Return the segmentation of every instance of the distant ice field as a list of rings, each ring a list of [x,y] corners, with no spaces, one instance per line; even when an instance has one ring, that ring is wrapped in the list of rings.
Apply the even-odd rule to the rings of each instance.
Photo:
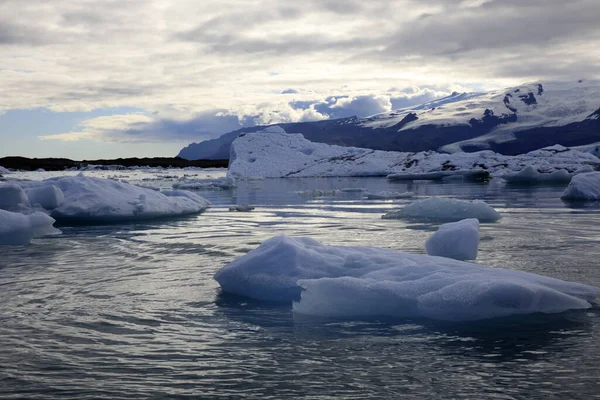
[[[371,246],[424,254],[424,243],[444,221],[384,220],[381,216],[418,200],[433,196],[485,201],[503,217],[495,223],[481,223],[477,263],[538,274],[600,287],[600,206],[594,203],[568,203],[559,199],[567,185],[560,183],[533,186],[510,185],[497,178],[488,183],[392,181],[381,178],[296,178],[241,181],[233,188],[205,187],[195,192],[213,203],[204,213],[180,218],[96,226],[61,226],[61,235],[33,239],[28,247],[0,247],[0,398],[113,398],[118,399],[203,397],[258,398],[396,398],[400,392],[407,399],[496,398],[548,398],[590,399],[597,395],[600,372],[600,311],[598,307],[552,315],[538,315],[457,324],[420,319],[322,320],[294,314],[290,306],[277,306],[223,294],[212,277],[219,269],[275,235],[305,236],[333,246]],[[109,177],[141,185],[169,189],[181,179],[212,182],[226,176],[226,170],[86,171],[91,177]],[[10,179],[47,179],[58,172],[10,173]],[[410,198],[367,200],[367,193],[415,193]],[[230,206],[255,206],[250,212],[229,212]]]

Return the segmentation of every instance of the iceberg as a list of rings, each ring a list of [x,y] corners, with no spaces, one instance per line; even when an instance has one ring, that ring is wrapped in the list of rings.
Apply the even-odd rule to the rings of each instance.
[[[0,167],[0,175],[4,175],[12,173],[11,172],[11,171],[1,166]]]
[[[192,192],[177,190],[166,191],[162,192],[108,179],[94,178],[80,175],[52,178],[37,182],[32,181],[20,183],[27,191],[32,199],[46,210],[51,217],[62,223],[87,223],[91,224],[138,220],[163,217],[170,217],[198,213],[204,211],[210,204],[207,200]]]
[[[352,318],[383,316],[403,318],[421,317],[440,320],[463,321],[533,313],[558,313],[573,309],[587,309],[600,294],[600,288],[578,283],[568,282],[521,271],[494,268],[441,257],[413,254],[381,248],[354,246],[327,246],[309,238],[291,238],[283,235],[271,238],[253,250],[222,268],[214,277],[225,292],[271,302],[293,302],[294,313],[325,317]]]
[[[0,245],[26,245],[30,243],[31,239],[35,237],[56,234],[60,234],[61,231],[53,227],[55,220],[42,212],[36,212],[26,215],[20,213],[12,212],[0,209]]]
[[[565,170],[557,170],[550,173],[540,173],[538,170],[531,166],[527,166],[517,173],[508,173],[500,177],[509,183],[522,184],[549,183],[568,183],[571,179],[573,175]]]
[[[24,206],[28,206],[29,202],[26,194],[24,190],[17,184],[13,183],[4,184],[0,184],[0,209],[13,210],[18,207]]]
[[[345,147],[312,142],[306,139],[300,134],[287,134],[282,131],[265,132],[241,133],[231,144],[228,176],[236,179],[298,177],[373,176],[387,176],[390,181],[423,179],[432,180],[449,180],[458,179],[479,181],[502,176],[510,176],[521,171],[528,166],[541,173],[543,179],[567,181],[571,174],[585,165],[600,166],[600,160],[591,154],[566,148],[561,146],[552,146],[521,155],[513,156],[502,155],[489,150],[470,153],[458,153],[448,154],[426,151],[416,153],[385,151],[353,147]]]
[[[582,173],[574,176],[566,189],[562,195],[561,198],[565,200],[581,200],[596,201],[600,200],[600,172],[588,172],[586,173]]]
[[[477,258],[479,242],[479,220],[472,218],[455,222],[443,224],[425,243],[426,254],[433,256],[437,256],[450,258],[458,260],[474,260]]]
[[[38,204],[43,208],[47,210],[52,210],[60,206],[65,200],[63,192],[59,188],[51,184],[43,186],[30,189],[27,192],[27,196],[31,205]]]
[[[403,218],[416,219],[451,221],[458,221],[470,218],[475,218],[482,222],[494,222],[500,219],[501,215],[493,208],[483,201],[479,200],[469,201],[457,199],[437,197],[430,198],[416,201],[410,204],[398,211],[392,211],[382,216],[383,219],[401,219]]]

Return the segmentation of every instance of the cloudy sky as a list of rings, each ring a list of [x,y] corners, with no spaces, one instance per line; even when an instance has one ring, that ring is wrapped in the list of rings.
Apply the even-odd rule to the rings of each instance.
[[[173,156],[187,143],[208,139],[243,126],[341,117],[355,115],[364,116],[416,104],[457,91],[482,91],[533,81],[600,78],[600,2],[594,0],[306,0],[299,2],[280,0],[0,0],[0,156],[9,155],[69,157],[74,159],[134,156]]]

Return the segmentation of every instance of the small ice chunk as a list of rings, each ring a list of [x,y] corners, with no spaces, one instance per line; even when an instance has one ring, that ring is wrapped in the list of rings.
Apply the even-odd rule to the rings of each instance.
[[[383,248],[355,246],[327,246],[309,238],[291,238],[283,235],[271,238],[252,251],[230,263],[214,275],[224,292],[250,297],[259,300],[293,303],[293,312],[317,316],[352,318],[379,316],[403,318],[423,317],[433,319],[459,321],[474,320],[533,313],[557,313],[572,309],[587,309],[600,295],[600,288],[578,283],[564,281],[521,271],[495,268],[439,257],[401,252]]]
[[[6,184],[0,184],[0,209],[12,209],[21,205],[29,204],[28,199],[26,194],[23,190],[18,184],[12,183]]]
[[[589,172],[575,175],[572,179],[569,185],[561,196],[562,199],[569,200],[588,200],[595,201],[600,200],[600,172]]]
[[[516,173],[502,175],[502,178],[509,183],[520,183],[524,184],[543,183],[552,183],[569,182],[572,176],[569,172],[563,169],[557,170],[550,173],[541,173],[532,166],[526,166],[520,171]]]
[[[403,210],[388,213],[382,216],[383,219],[399,219],[403,218],[422,219],[452,221],[457,221],[469,218],[475,218],[482,222],[494,222],[502,218],[498,212],[483,201],[479,200],[469,201],[456,199],[436,197],[416,201],[407,206]]]
[[[1,166],[0,167],[0,175],[4,175],[12,173],[11,172],[11,171]]]
[[[2,210],[0,208],[0,245],[27,245],[33,237],[62,233],[52,226],[55,220],[42,212],[35,212],[29,215]]]
[[[54,185],[49,184],[44,186],[32,188],[27,191],[27,196],[31,204],[40,204],[42,208],[48,210],[52,210],[56,208],[61,205],[64,201],[64,195],[62,191]]]
[[[382,192],[374,193],[368,193],[366,194],[366,198],[370,200],[389,199],[398,199],[409,198],[414,196],[414,192],[407,192],[399,193],[401,192],[384,191],[380,191]]]
[[[457,222],[447,223],[440,226],[439,230],[432,235],[425,243],[425,250],[428,255],[444,257],[460,260],[475,260],[477,257],[479,241],[479,221],[474,218],[468,218]]]

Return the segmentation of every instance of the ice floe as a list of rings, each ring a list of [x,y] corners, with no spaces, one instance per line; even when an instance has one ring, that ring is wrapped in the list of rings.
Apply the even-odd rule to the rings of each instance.
[[[479,200],[470,201],[450,198],[435,197],[415,201],[398,211],[392,211],[382,216],[383,219],[403,219],[401,218],[432,220],[451,221],[457,221],[470,218],[475,218],[482,222],[494,222],[500,219],[501,215],[493,208],[483,201]]]
[[[600,200],[600,172],[590,172],[579,174],[573,177],[571,181],[561,197],[562,199],[569,200],[579,200],[596,201]]]
[[[518,314],[543,313],[557,313],[572,309],[587,309],[600,294],[600,288],[578,283],[568,282],[520,271],[503,269],[468,263],[447,258],[413,254],[381,248],[352,246],[327,246],[309,238],[292,238],[285,236],[276,236],[264,242],[260,246],[222,268],[215,276],[223,291],[260,300],[280,302],[293,302],[293,312],[317,316],[351,318],[375,316],[414,317],[456,321],[484,319]]]
[[[437,232],[427,239],[425,243],[426,254],[433,256],[437,256],[450,258],[458,260],[474,260],[477,258],[479,242],[479,220],[472,218],[455,222],[447,223],[440,226]]]
[[[36,237],[61,233],[61,231],[53,227],[55,220],[43,212],[37,212],[27,215],[20,213],[7,211],[0,208],[0,245],[28,245],[32,238]]]
[[[459,153],[447,154],[430,151],[414,153],[384,151],[352,147],[344,147],[307,141],[301,134],[289,134],[278,132],[255,132],[241,135],[232,142],[228,176],[237,179],[248,179],[252,177],[277,178],[282,177],[353,176],[387,176],[391,180],[428,179],[435,180],[458,178],[469,180],[482,180],[490,177],[509,176],[517,173],[529,166],[544,177],[565,180],[567,176],[586,165],[600,168],[600,160],[592,154],[574,150],[557,145],[516,156],[506,156],[488,150],[471,153]]]
[[[194,193],[179,190],[163,191],[157,191],[113,180],[88,177],[80,174],[76,176],[68,176],[52,178],[41,181],[24,181],[17,184],[7,185],[0,190],[11,191],[10,203],[12,204],[23,199],[19,191],[23,192],[19,185],[23,187],[30,197],[28,203],[40,205],[48,214],[59,222],[96,223],[110,223],[125,220],[135,220],[162,217],[169,217],[197,213],[206,209],[210,203],[205,199]],[[3,199],[10,198],[2,196]]]
[[[571,179],[573,175],[565,170],[557,170],[550,173],[540,173],[538,170],[531,166],[527,166],[517,173],[509,173],[501,176],[504,180],[510,183],[524,184],[547,183],[568,183]],[[587,167],[594,169],[589,164]],[[576,171],[579,171],[581,168]]]

